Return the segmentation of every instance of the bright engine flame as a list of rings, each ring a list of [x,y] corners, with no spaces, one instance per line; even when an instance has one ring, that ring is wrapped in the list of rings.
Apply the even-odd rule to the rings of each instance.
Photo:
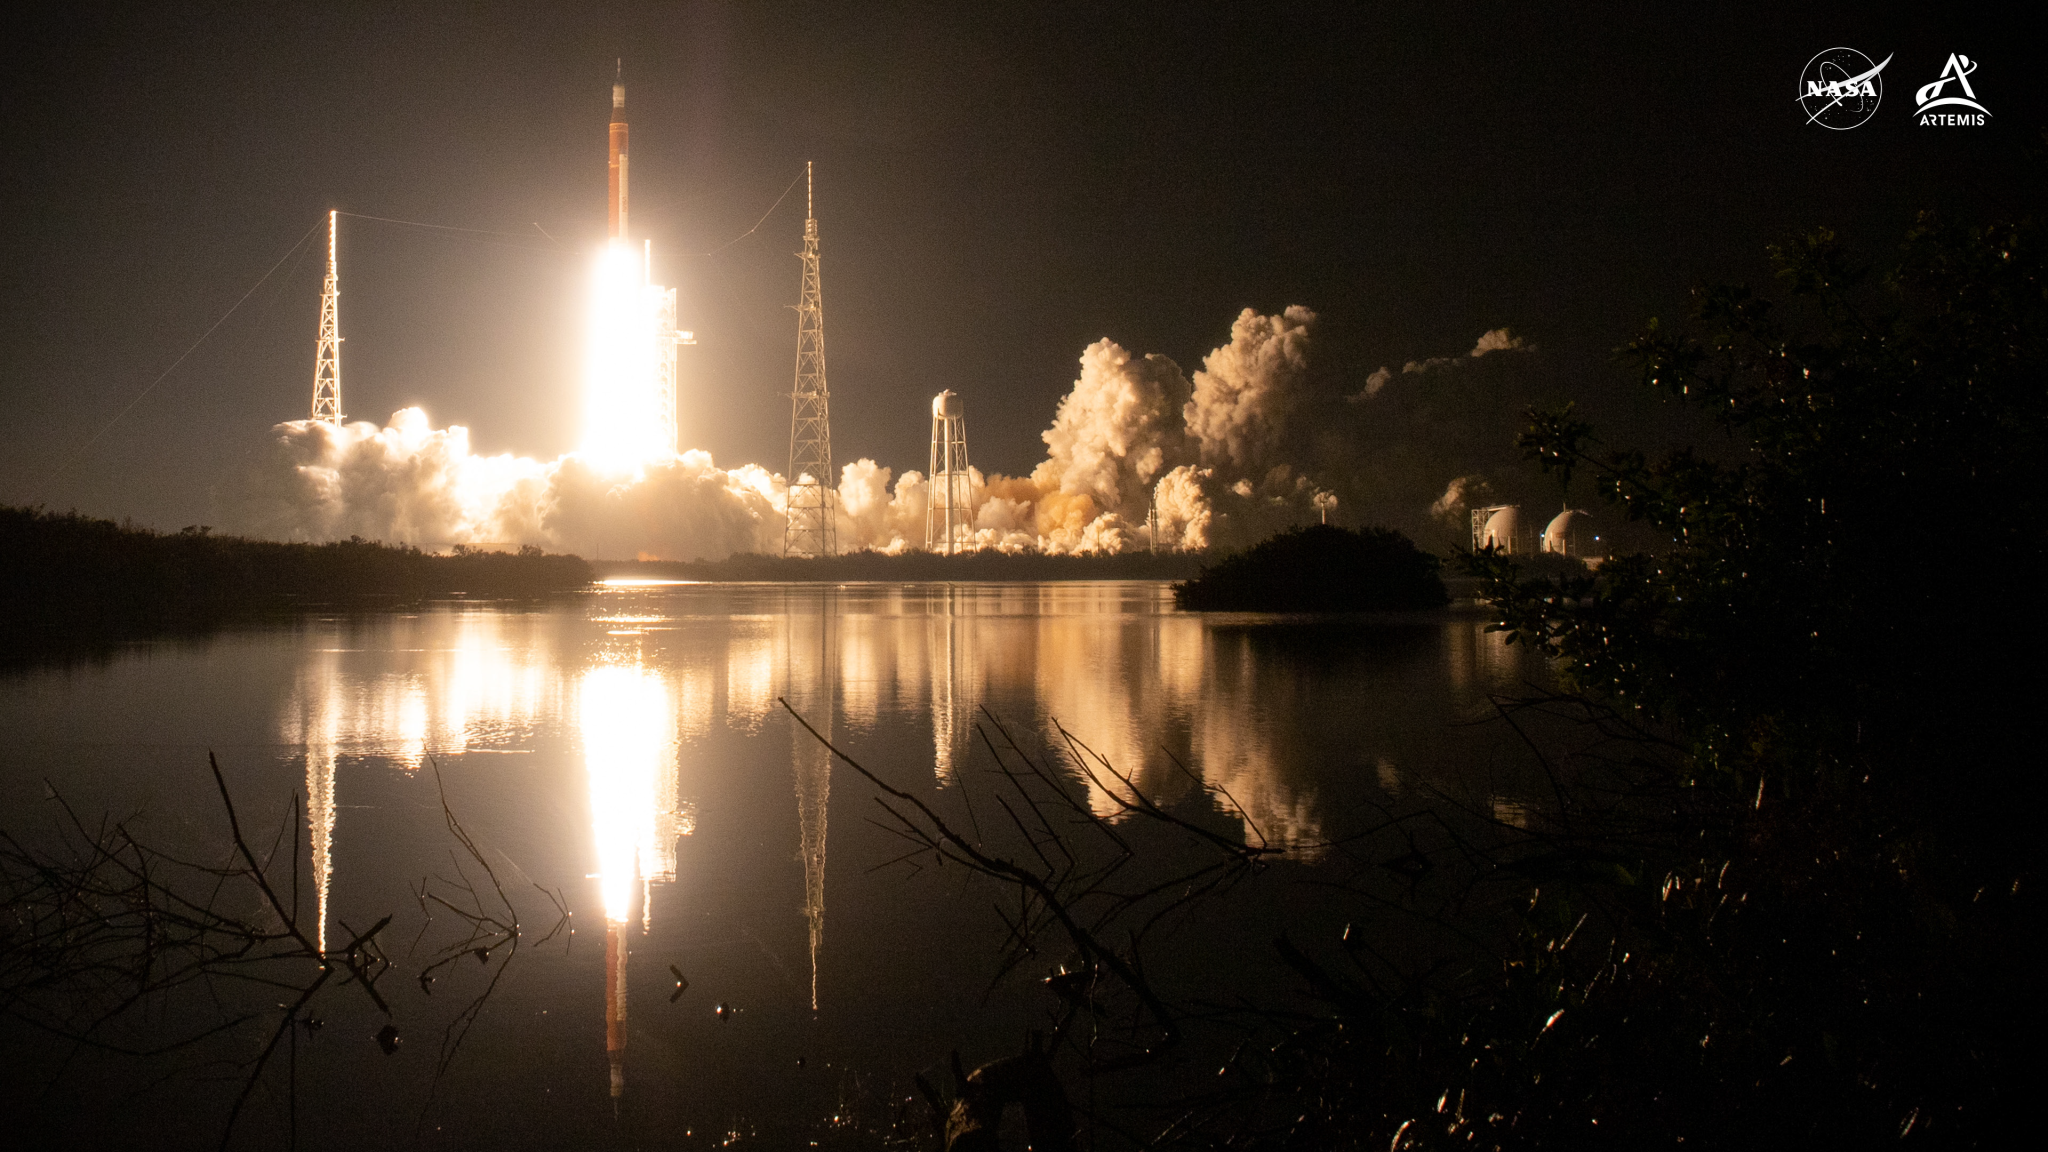
[[[662,289],[649,284],[643,259],[625,244],[613,243],[601,252],[595,266],[591,300],[589,357],[586,371],[583,455],[604,471],[623,474],[674,455],[672,416],[666,416],[657,346]]]

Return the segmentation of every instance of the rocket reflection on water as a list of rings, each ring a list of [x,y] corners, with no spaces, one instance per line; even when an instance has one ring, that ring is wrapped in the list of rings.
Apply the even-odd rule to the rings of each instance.
[[[1131,589],[1078,586],[893,589],[792,587],[602,593],[601,614],[439,610],[381,623],[373,637],[329,621],[295,671],[277,720],[295,769],[305,769],[315,891],[322,920],[351,857],[340,845],[390,818],[355,806],[374,798],[386,773],[403,788],[430,756],[475,780],[525,778],[491,774],[516,764],[553,779],[549,733],[568,735],[562,783],[583,800],[542,821],[542,837],[565,848],[572,876],[590,876],[578,913],[594,899],[605,915],[605,1045],[612,1089],[624,1094],[630,952],[653,930],[651,896],[664,899],[663,949],[709,947],[684,925],[662,884],[719,882],[680,874],[680,837],[694,832],[698,788],[752,762],[783,776],[769,809],[725,809],[720,834],[751,822],[797,850],[799,867],[745,877],[751,895],[808,939],[811,986],[789,971],[790,997],[822,1008],[837,997],[824,954],[830,754],[775,706],[779,696],[844,748],[906,722],[921,726],[935,789],[960,788],[975,707],[988,700],[1009,714],[1028,698],[1154,789],[1182,779],[1146,737],[1185,724],[1183,759],[1207,783],[1228,791],[1247,835],[1305,852],[1324,837],[1318,791],[1292,767],[1313,758],[1259,714],[1301,694],[1286,665],[1260,665],[1244,637],[1207,628],[1197,619],[1131,610]],[[1443,672],[1459,694],[1516,681],[1515,653],[1475,622],[1441,652]],[[663,982],[641,959],[642,996]],[[506,844],[523,863],[541,848]],[[693,970],[700,987],[726,989]]]
[[[597,875],[606,924],[606,1047],[611,1069],[611,1095],[623,1094],[627,1019],[627,963],[634,896],[639,895],[643,933],[651,926],[650,883],[675,879],[677,838],[691,829],[676,800],[678,763],[674,695],[661,675],[641,665],[636,653],[630,662],[616,656],[585,671],[579,685],[578,714],[590,793],[591,832],[598,863]]]

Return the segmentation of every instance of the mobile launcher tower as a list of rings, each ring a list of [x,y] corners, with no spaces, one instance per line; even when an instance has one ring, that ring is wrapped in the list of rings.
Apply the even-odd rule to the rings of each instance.
[[[971,485],[961,397],[949,389],[934,397],[929,487],[926,523],[926,549],[948,555],[975,548]]]

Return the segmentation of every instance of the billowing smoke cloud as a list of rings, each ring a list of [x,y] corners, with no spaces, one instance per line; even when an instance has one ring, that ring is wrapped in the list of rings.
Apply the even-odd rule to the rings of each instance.
[[[978,540],[985,546],[1073,553],[1112,552],[1141,547],[1198,549],[1255,537],[1278,522],[1300,522],[1319,492],[1311,482],[1281,462],[1291,421],[1303,406],[1312,312],[1296,305],[1273,317],[1246,308],[1234,322],[1229,343],[1209,353],[1191,383],[1176,363],[1162,354],[1138,356],[1109,339],[1097,340],[1080,357],[1080,373],[1044,434],[1048,455],[1027,477],[989,476],[976,482]]]
[[[893,554],[922,545],[927,492],[923,476],[915,471],[906,472],[897,485],[893,498],[888,490],[891,470],[865,458],[844,466],[838,490],[840,495],[837,531],[849,548],[864,546]]]
[[[1282,527],[1328,517],[1395,524],[1439,545],[1456,541],[1455,522],[1476,500],[1496,498],[1488,479],[1513,470],[1513,429],[1528,391],[1519,373],[1531,349],[1504,328],[1485,332],[1467,355],[1415,360],[1346,385],[1339,374],[1309,372],[1317,315],[1295,305],[1273,316],[1245,309],[1191,378],[1167,355],[1138,355],[1105,337],[1083,350],[1076,378],[1043,434],[1047,455],[1028,475],[970,474],[975,544],[1006,551],[1082,553],[1242,546]],[[435,429],[421,410],[408,407],[384,425],[277,424],[241,484],[221,493],[221,521],[249,534],[288,539],[366,538],[422,544],[534,545],[600,557],[705,558],[782,549],[787,491],[785,478],[753,465],[722,469],[702,450],[614,477],[574,453],[552,461],[474,454],[462,426]],[[843,466],[838,481],[840,549],[896,552],[923,547],[929,478],[862,458]]]
[[[1530,348],[1523,339],[1504,327],[1483,332],[1469,353],[1462,357],[1447,356],[1407,361],[1401,370],[1402,376],[1422,376],[1445,371],[1455,371],[1490,353],[1520,351]],[[1383,365],[1368,377],[1362,390],[1345,398],[1352,403],[1361,403],[1377,395],[1395,378],[1393,373]]]
[[[225,520],[237,530],[277,539],[326,540],[354,537],[432,545],[534,545],[601,556],[697,557],[780,548],[787,488],[781,478],[751,465],[728,471],[715,466],[709,454],[696,450],[623,479],[603,476],[574,454],[546,462],[511,455],[479,456],[470,452],[467,428],[433,429],[424,411],[409,407],[394,414],[388,426],[293,421],[277,425],[237,492],[228,495]]]
[[[1525,347],[1524,339],[1512,335],[1508,328],[1499,328],[1482,333],[1469,355],[1475,359],[1491,352],[1516,350]]]
[[[299,420],[275,426],[228,517],[236,528],[270,538],[326,540],[358,536],[381,539],[444,542],[534,538],[539,529],[539,494],[553,483],[550,469],[532,460],[507,456],[483,457],[471,453],[467,428],[432,429],[424,411],[410,407],[394,414],[386,428],[362,422],[341,426]]]
[[[1481,475],[1467,475],[1454,478],[1448,482],[1442,495],[1430,505],[1430,513],[1454,538],[1469,527],[1471,510],[1497,503],[1493,486]]]
[[[1210,353],[1195,378],[1193,395],[1183,410],[1188,431],[1198,441],[1203,462],[1252,468],[1274,459],[1283,447],[1287,423],[1303,399],[1300,383],[1307,369],[1310,327],[1317,317],[1307,308],[1290,305],[1281,316],[1265,317],[1245,308],[1233,325],[1231,343]]]
[[[1181,420],[1183,403],[1189,403],[1189,384],[1174,361],[1158,353],[1139,359],[1109,339],[1092,344],[1081,356],[1081,375],[1058,409],[1052,426],[1042,436],[1049,449],[1047,460],[1034,471],[1033,481],[1068,495],[1087,496],[1103,511],[1116,511],[1144,504],[1145,494],[1187,451]]]
[[[1183,465],[1174,469],[1163,478],[1156,489],[1156,508],[1162,539],[1176,541],[1186,549],[1197,550],[1209,547],[1214,512],[1202,485],[1214,475],[1212,469],[1198,469],[1191,465]]]

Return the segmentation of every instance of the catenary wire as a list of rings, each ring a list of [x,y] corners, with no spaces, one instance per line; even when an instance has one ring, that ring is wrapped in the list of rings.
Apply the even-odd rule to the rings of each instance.
[[[777,198],[777,199],[756,223],[746,231],[725,244],[706,252],[693,254],[698,257],[714,255],[738,243],[756,232],[794,188],[797,182],[803,180],[803,174],[798,174]]]
[[[47,491],[50,485],[108,431],[179,367],[252,296],[318,231],[321,222],[317,222],[297,241],[212,325],[168,367],[139,392],[117,413],[74,450],[51,471],[39,487],[39,495]]]

